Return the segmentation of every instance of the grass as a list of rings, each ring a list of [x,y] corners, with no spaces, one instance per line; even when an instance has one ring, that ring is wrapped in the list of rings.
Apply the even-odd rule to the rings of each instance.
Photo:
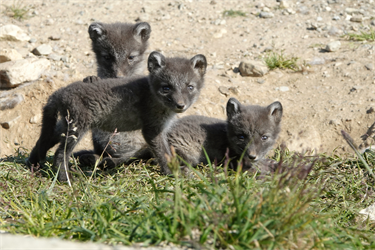
[[[290,69],[294,71],[300,70],[299,69],[299,67],[297,63],[298,59],[297,57],[289,56],[284,55],[283,51],[279,52],[269,51],[271,52],[267,52],[263,59],[265,63],[271,71],[272,70],[277,68],[284,69]]]
[[[71,186],[57,183],[49,167],[53,157],[49,157],[44,170],[27,171],[23,163],[28,154],[20,154],[0,162],[0,229],[15,234],[25,234],[37,237],[56,237],[79,241],[91,241],[109,244],[122,244],[163,245],[171,243],[198,248],[221,249],[365,249],[375,248],[375,224],[360,217],[357,212],[372,204],[375,198],[374,179],[367,171],[363,162],[354,158],[343,158],[336,156],[305,157],[286,150],[276,149],[273,158],[280,162],[277,169],[278,174],[259,179],[256,174],[237,172],[212,164],[192,170],[197,177],[189,179],[178,177],[176,161],[172,161],[171,165],[176,177],[172,178],[159,175],[155,166],[145,162],[138,162],[128,166],[123,166],[110,173],[97,171],[93,176],[87,176],[77,171]],[[375,153],[364,153],[363,158],[373,170],[375,163]]]
[[[21,21],[25,19],[26,19],[28,13],[30,9],[29,7],[23,5],[22,1],[14,1],[12,5],[2,5],[5,7],[4,14],[17,20]]]
[[[359,41],[368,41],[372,42],[375,41],[375,30],[372,30],[372,29],[368,32],[363,32],[362,30],[360,34],[350,33],[346,34],[345,36],[348,40]]]
[[[243,17],[247,16],[245,12],[238,10],[234,10],[230,9],[232,10],[227,10],[223,11],[223,16],[234,17],[239,17],[239,16]]]

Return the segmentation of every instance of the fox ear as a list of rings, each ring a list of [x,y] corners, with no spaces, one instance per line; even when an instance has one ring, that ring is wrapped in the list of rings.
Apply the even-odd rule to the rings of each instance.
[[[276,123],[280,123],[282,117],[283,109],[283,108],[280,102],[276,101],[269,105],[267,108],[269,112],[269,116],[274,118],[272,119],[274,119]]]
[[[107,32],[105,28],[104,28],[102,23],[92,23],[89,27],[88,32],[90,36],[91,40],[93,40],[94,41],[99,39],[100,38],[105,36]]]
[[[153,73],[158,70],[164,68],[166,64],[165,59],[165,57],[160,53],[156,51],[154,51],[149,55],[148,62],[148,69],[150,73]]]
[[[205,56],[201,54],[199,54],[190,59],[191,65],[194,70],[200,74],[200,76],[203,76],[206,72],[207,65],[207,61]]]
[[[241,104],[238,100],[234,98],[230,98],[227,103],[227,115],[229,119],[230,119],[237,114],[241,113]]]
[[[151,29],[150,25],[146,22],[142,22],[135,24],[135,25],[133,29],[133,35],[135,39],[139,42],[146,42],[150,37]]]

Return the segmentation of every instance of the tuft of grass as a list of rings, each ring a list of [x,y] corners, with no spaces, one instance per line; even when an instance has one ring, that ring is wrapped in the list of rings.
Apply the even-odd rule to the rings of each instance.
[[[5,7],[4,14],[17,20],[21,21],[25,19],[26,19],[27,15],[30,10],[31,9],[27,6],[23,5],[22,1],[14,1],[14,3],[10,5],[2,5]]]
[[[265,57],[263,59],[268,68],[272,70],[277,68],[284,69],[290,69],[294,71],[295,71],[299,70],[299,66],[297,64],[298,59],[297,57],[293,57],[285,56],[282,50],[280,53],[279,53],[272,51],[266,53]]]
[[[199,169],[189,168],[195,178],[186,178],[178,175],[179,160],[172,158],[169,164],[174,174],[174,178],[158,175],[157,167],[146,162],[138,162],[118,168],[109,173],[98,170],[90,179],[77,170],[71,186],[56,183],[56,178],[51,174],[49,162],[53,160],[48,158],[47,168],[30,173],[21,162],[26,158],[27,154],[21,154],[0,162],[0,229],[15,234],[26,234],[41,237],[56,237],[81,241],[101,242],[113,245],[119,244],[130,245],[140,242],[143,246],[154,245],[165,245],[171,243],[197,248],[220,249],[353,249],[375,248],[375,224],[364,220],[357,214],[359,210],[372,204],[375,198],[374,180],[360,160],[322,155],[315,157],[304,156],[282,149],[276,149],[273,159],[277,161],[276,174],[263,176],[253,173],[239,171],[234,173],[226,166],[217,166],[212,163]],[[363,157],[372,169],[375,165],[375,156],[367,155]]]
[[[344,36],[349,40],[358,41],[371,41],[369,42],[375,41],[375,30],[372,30],[372,29],[368,32],[361,31],[361,34],[349,33]]]
[[[230,9],[232,10],[227,10],[223,11],[223,16],[233,17],[237,17],[240,16],[245,17],[246,15],[246,13],[242,11],[238,10],[234,10]]]

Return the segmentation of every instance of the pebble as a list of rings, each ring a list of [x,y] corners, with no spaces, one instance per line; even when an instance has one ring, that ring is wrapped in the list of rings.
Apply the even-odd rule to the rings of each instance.
[[[50,55],[49,53],[48,59],[56,61],[60,61],[61,60],[61,56],[57,54],[53,53],[51,53]]]
[[[374,65],[371,63],[365,65],[366,69],[372,71],[374,69]]]
[[[17,50],[13,49],[2,49],[0,53],[0,63],[6,62],[9,61],[13,61],[22,59],[22,56]]]
[[[351,17],[350,20],[352,22],[362,22],[363,21],[363,17],[359,16],[353,16],[355,17]]]
[[[262,11],[261,13],[260,11],[259,17],[262,18],[273,18],[274,16],[275,15],[271,12],[266,12]]]
[[[285,86],[282,86],[278,89],[282,92],[286,92],[290,90],[289,87]]]
[[[335,41],[328,43],[326,46],[325,50],[329,52],[334,52],[339,50],[341,45],[341,42],[339,41]]]
[[[372,20],[371,23],[371,25],[375,26],[375,20]]]
[[[224,86],[220,86],[218,89],[220,93],[226,96],[229,96],[230,94],[229,89],[228,88]]]
[[[257,82],[257,83],[262,84],[265,82],[265,79],[261,78],[262,79],[258,79]]]
[[[310,62],[309,60],[308,64],[313,65],[321,65],[325,64],[325,59],[321,57],[314,57]]]
[[[334,21],[340,20],[340,16],[333,16],[332,20],[336,20]]]
[[[37,47],[32,51],[34,54],[39,56],[44,55],[49,55],[52,51],[52,47],[50,45],[46,44],[41,44],[41,45]]]
[[[259,61],[241,61],[239,65],[239,70],[241,74],[241,76],[247,76],[260,77],[265,75],[269,70],[268,68],[263,62]]]
[[[11,128],[18,119],[22,117],[20,116],[18,116],[8,121],[2,122],[1,121],[1,125],[4,129],[8,129]]]
[[[31,124],[36,124],[40,123],[42,116],[42,115],[40,112],[39,114],[32,116],[29,121]]]
[[[49,37],[49,39],[54,41],[62,39],[61,38],[61,36],[57,35],[53,35]]]
[[[23,96],[21,94],[17,94],[17,93],[11,96],[7,96],[2,98],[0,98],[0,110],[12,109],[15,107],[24,100]]]

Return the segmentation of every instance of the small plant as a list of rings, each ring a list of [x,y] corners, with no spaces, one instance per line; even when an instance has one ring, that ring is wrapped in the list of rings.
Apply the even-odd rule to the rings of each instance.
[[[361,34],[348,33],[348,34],[344,36],[349,40],[360,41],[371,41],[369,42],[375,41],[375,30],[372,30],[372,29],[368,32],[362,32],[361,30]]]
[[[4,13],[6,15],[20,21],[26,19],[26,16],[30,9],[29,7],[23,5],[21,1],[16,1],[11,5],[4,5],[5,8]]]
[[[242,11],[238,10],[227,10],[223,11],[223,16],[235,17],[240,16],[245,17],[246,15],[246,13]]]
[[[290,69],[296,71],[300,68],[298,66],[297,64],[298,58],[296,57],[288,57],[284,55],[282,50],[279,54],[273,51],[267,53],[263,60],[270,70],[277,68],[284,69]]]

